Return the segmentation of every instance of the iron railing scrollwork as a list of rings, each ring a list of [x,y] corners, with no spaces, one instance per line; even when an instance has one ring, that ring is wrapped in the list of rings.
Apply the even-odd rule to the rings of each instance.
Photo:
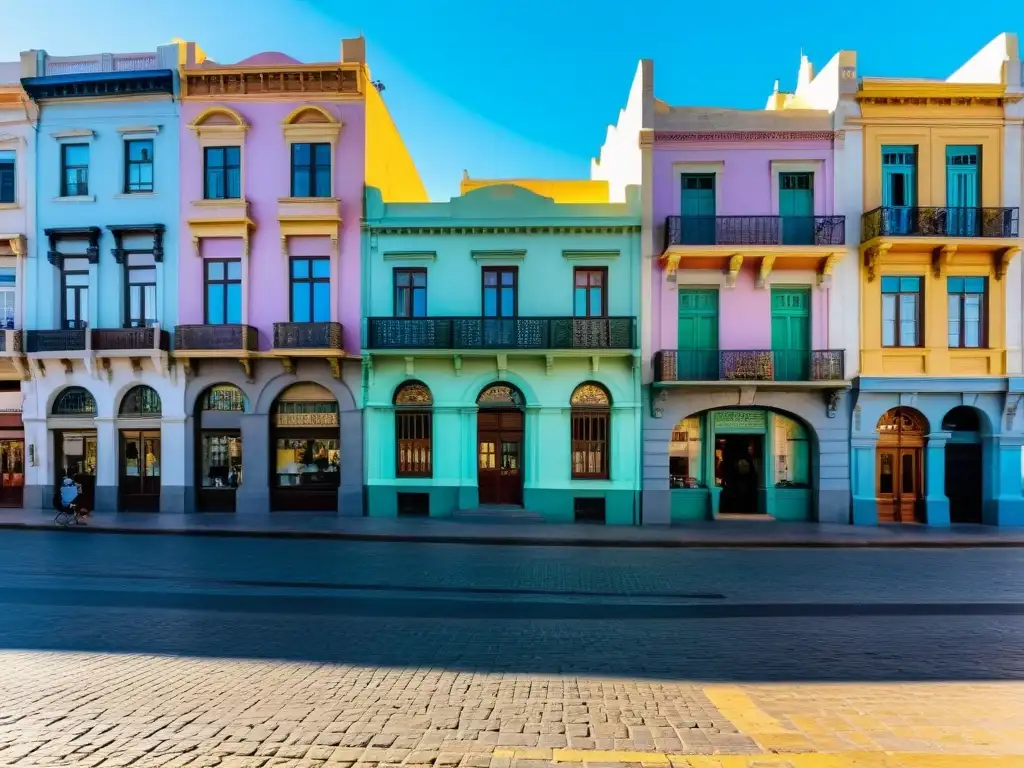
[[[844,350],[661,350],[654,355],[654,377],[657,382],[686,381],[844,381]]]
[[[59,330],[30,330],[26,332],[26,345],[28,353],[42,353],[76,351],[84,351],[86,347],[86,335],[89,331],[85,329],[63,329]]]
[[[274,349],[322,349],[343,350],[342,324],[334,322],[313,322],[303,323],[288,322],[284,323],[274,323]]]
[[[916,207],[879,207],[862,214],[862,226],[861,243],[879,237],[954,237],[977,238],[1014,238],[1019,236],[1019,208]]]
[[[635,346],[635,317],[582,318],[572,317],[436,317],[432,318],[368,318],[368,346],[372,349],[631,349]]]
[[[665,247],[695,245],[792,245],[796,246],[845,245],[845,216],[667,216],[665,226]]]
[[[213,350],[236,351],[255,351],[258,347],[258,333],[256,328],[247,325],[233,324],[210,324],[206,325],[184,325],[175,327],[174,349],[184,351]]]
[[[170,341],[168,332],[151,327],[137,328],[97,329],[92,330],[92,348],[101,351],[139,350],[149,350],[158,349],[165,351],[169,351]]]

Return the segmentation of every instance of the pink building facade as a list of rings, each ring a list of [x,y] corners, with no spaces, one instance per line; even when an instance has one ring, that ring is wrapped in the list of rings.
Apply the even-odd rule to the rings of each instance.
[[[362,515],[362,420],[359,408],[361,303],[360,227],[366,151],[366,88],[371,88],[361,39],[344,41],[340,62],[305,64],[279,53],[262,53],[232,65],[213,64],[193,43],[184,46],[180,145],[182,253],[179,260],[180,309],[174,349],[185,368],[187,510],[232,510],[250,514],[279,509],[324,510],[350,515]]]

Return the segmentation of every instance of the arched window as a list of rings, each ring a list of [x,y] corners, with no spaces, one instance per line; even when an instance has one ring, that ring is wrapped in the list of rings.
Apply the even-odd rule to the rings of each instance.
[[[246,399],[244,393],[236,386],[228,384],[220,384],[213,386],[206,390],[201,401],[201,410],[210,411],[244,412],[246,407]]]
[[[73,386],[66,389],[60,394],[54,404],[52,411],[53,415],[74,416],[96,416],[97,410],[95,399],[88,390],[81,387]]]
[[[811,474],[811,465],[808,435],[802,424],[780,414],[774,414],[775,487],[785,487],[810,488]]]
[[[399,386],[394,394],[396,451],[396,477],[432,477],[432,396],[428,387],[420,382],[408,381]]]
[[[522,409],[523,405],[523,396],[517,388],[509,384],[503,383],[497,383],[488,386],[478,395],[477,404],[481,407]]]
[[[119,416],[132,418],[147,417],[160,417],[162,408],[161,401],[158,393],[152,388],[141,384],[128,391],[122,400],[119,411]]]
[[[609,477],[610,445],[610,411],[611,401],[608,392],[601,385],[590,383],[583,383],[573,391],[570,399],[571,411],[571,440],[572,478],[606,479]]]

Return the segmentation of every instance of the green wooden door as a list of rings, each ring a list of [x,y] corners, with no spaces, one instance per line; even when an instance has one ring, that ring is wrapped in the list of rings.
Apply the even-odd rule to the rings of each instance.
[[[772,350],[774,354],[774,379],[781,381],[807,381],[810,377],[810,288],[793,288],[773,287],[771,291],[772,313]]]
[[[882,146],[882,194],[883,218],[881,229],[882,234],[909,235],[916,229],[917,182],[916,171],[917,146],[887,146]]]
[[[808,172],[779,173],[779,214],[782,220],[782,243],[788,245],[814,245],[814,217],[813,174]]]
[[[710,381],[719,379],[718,362],[718,291],[711,289],[680,289],[678,300],[678,342],[677,375],[680,380],[691,380]]]
[[[715,244],[716,221],[715,174],[683,174],[681,178],[681,244],[707,245]]]
[[[948,145],[946,149],[947,181],[947,204],[946,219],[948,235],[962,237],[979,237],[980,174],[979,168],[980,147]]]

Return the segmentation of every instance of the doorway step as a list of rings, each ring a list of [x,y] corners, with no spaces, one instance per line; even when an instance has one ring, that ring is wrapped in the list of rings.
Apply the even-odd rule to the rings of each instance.
[[[485,505],[471,509],[456,510],[452,516],[456,519],[471,522],[484,522],[488,521],[507,522],[544,522],[543,515],[537,512],[526,510],[522,506],[506,505]]]

